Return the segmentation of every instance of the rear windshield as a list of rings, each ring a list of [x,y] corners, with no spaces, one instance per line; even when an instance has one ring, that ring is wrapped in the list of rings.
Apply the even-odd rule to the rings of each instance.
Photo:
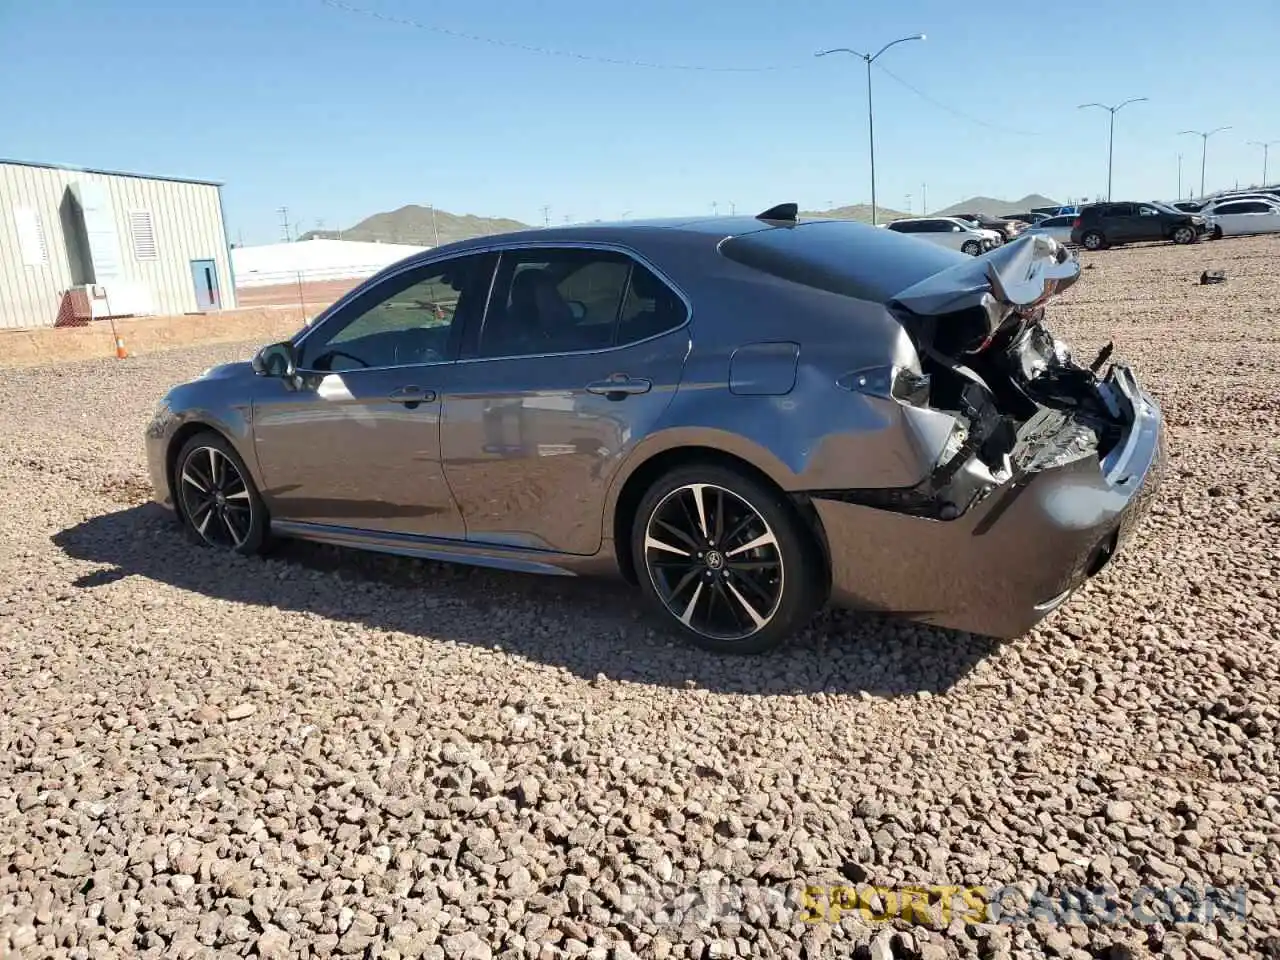
[[[972,259],[966,254],[929,243],[911,235],[849,221],[811,221],[791,227],[775,227],[727,239],[720,246],[720,251],[731,260],[792,282],[872,302],[885,303],[906,288],[937,273]]]

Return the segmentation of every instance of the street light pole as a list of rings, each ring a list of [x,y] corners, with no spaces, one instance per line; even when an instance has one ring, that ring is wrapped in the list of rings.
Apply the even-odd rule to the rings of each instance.
[[[926,35],[922,33],[890,41],[873,55],[865,54],[849,48],[834,48],[817,52],[814,56],[821,57],[834,53],[846,53],[863,59],[866,65],[867,77],[867,97],[869,146],[871,189],[872,225],[878,225],[876,193],[874,133],[871,67],[875,60],[891,47],[904,42],[926,39]]]
[[[1207,152],[1207,141],[1210,136],[1216,133],[1231,129],[1230,125],[1207,131],[1183,130],[1178,135],[1187,134],[1192,134],[1202,136],[1202,161],[1199,198],[1205,197],[1205,171]]]
[[[1079,105],[1078,110],[1090,107],[1098,107],[1106,110],[1110,113],[1108,156],[1108,179],[1107,200],[1110,201],[1112,197],[1112,169],[1115,114],[1125,106],[1133,103],[1147,101],[1144,96],[1127,100],[1115,106],[1111,106],[1100,103],[1090,103]]]
[[[1280,140],[1264,141],[1249,141],[1249,145],[1261,146],[1263,149],[1263,174],[1260,186],[1267,187],[1268,154],[1270,145],[1280,144]]]

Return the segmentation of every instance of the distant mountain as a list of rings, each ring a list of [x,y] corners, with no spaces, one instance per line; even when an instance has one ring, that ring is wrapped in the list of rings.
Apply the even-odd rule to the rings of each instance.
[[[847,219],[859,221],[865,223],[872,223],[871,206],[863,203],[835,208],[825,211],[803,211],[798,216],[803,219]],[[912,215],[881,206],[877,206],[877,219],[880,224]]]
[[[396,210],[374,214],[351,227],[340,231],[326,230],[311,231],[301,236],[300,240],[322,238],[435,246],[480,236],[529,229],[528,225],[512,219],[479,217],[471,214],[458,215],[417,205],[406,205]]]
[[[931,213],[937,216],[949,216],[961,213],[979,213],[996,216],[1008,213],[1025,212],[1035,207],[1048,206],[1059,206],[1059,202],[1039,194],[1031,194],[1017,200],[1007,201],[989,197],[976,196]]]

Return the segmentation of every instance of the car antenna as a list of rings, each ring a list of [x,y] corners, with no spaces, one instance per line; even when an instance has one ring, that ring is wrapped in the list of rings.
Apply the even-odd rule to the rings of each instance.
[[[796,223],[798,218],[798,203],[781,203],[757,215],[757,219],[764,221],[778,221]]]

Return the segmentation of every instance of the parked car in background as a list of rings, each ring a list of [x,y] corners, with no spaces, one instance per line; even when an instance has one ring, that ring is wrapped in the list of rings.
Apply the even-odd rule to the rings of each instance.
[[[1070,241],[1091,250],[1097,250],[1124,243],[1170,241],[1180,244],[1194,243],[1211,230],[1208,220],[1202,215],[1189,213],[1155,203],[1119,202],[1104,202],[1085,205],[1073,221]]]
[[[1045,218],[1026,230],[1024,234],[1048,236],[1061,243],[1071,243],[1071,234],[1075,217],[1071,215],[1061,215],[1063,216],[1049,217]]]
[[[1035,213],[1041,213],[1047,216],[1073,215],[1079,212],[1079,207],[1075,205],[1060,205],[1058,206],[1040,207],[1032,208],[1030,212]]]
[[[954,217],[924,217],[920,218],[905,218],[893,221],[884,226],[893,232],[907,234],[932,243],[977,256],[1001,244],[1003,240],[999,232],[978,227]]]
[[[1195,201],[1175,201],[1169,205],[1182,212],[1195,213],[1201,210],[1203,203]]]
[[[1225,236],[1240,236],[1280,232],[1280,202],[1257,198],[1253,199],[1231,199],[1211,202],[1202,209],[1202,214],[1211,219],[1213,235],[1217,238]]]
[[[526,573],[616,576],[636,584],[658,617],[693,643],[720,652],[760,653],[781,644],[827,602],[999,637],[1021,636],[1107,565],[1138,525],[1159,485],[1167,450],[1161,410],[1127,366],[1114,362],[1103,375],[1076,361],[1045,325],[1043,305],[1080,278],[1080,267],[1064,248],[1040,236],[1016,241],[978,260],[848,220],[799,221],[792,202],[751,217],[702,217],[528,230],[447,244],[406,258],[360,284],[291,338],[174,387],[160,400],[144,436],[155,497],[202,547],[253,555],[275,536]],[[253,567],[228,567],[226,577],[260,577]]]
[[[993,230],[1000,235],[1003,242],[1007,242],[1021,233],[1025,225],[1017,221],[996,217],[981,213],[960,213],[954,215],[955,218],[973,223],[981,229]]]
[[[1047,218],[1049,215],[1044,213],[1030,212],[1021,212],[1017,213],[1011,213],[1002,215],[1000,219],[1017,221],[1032,226]]]

